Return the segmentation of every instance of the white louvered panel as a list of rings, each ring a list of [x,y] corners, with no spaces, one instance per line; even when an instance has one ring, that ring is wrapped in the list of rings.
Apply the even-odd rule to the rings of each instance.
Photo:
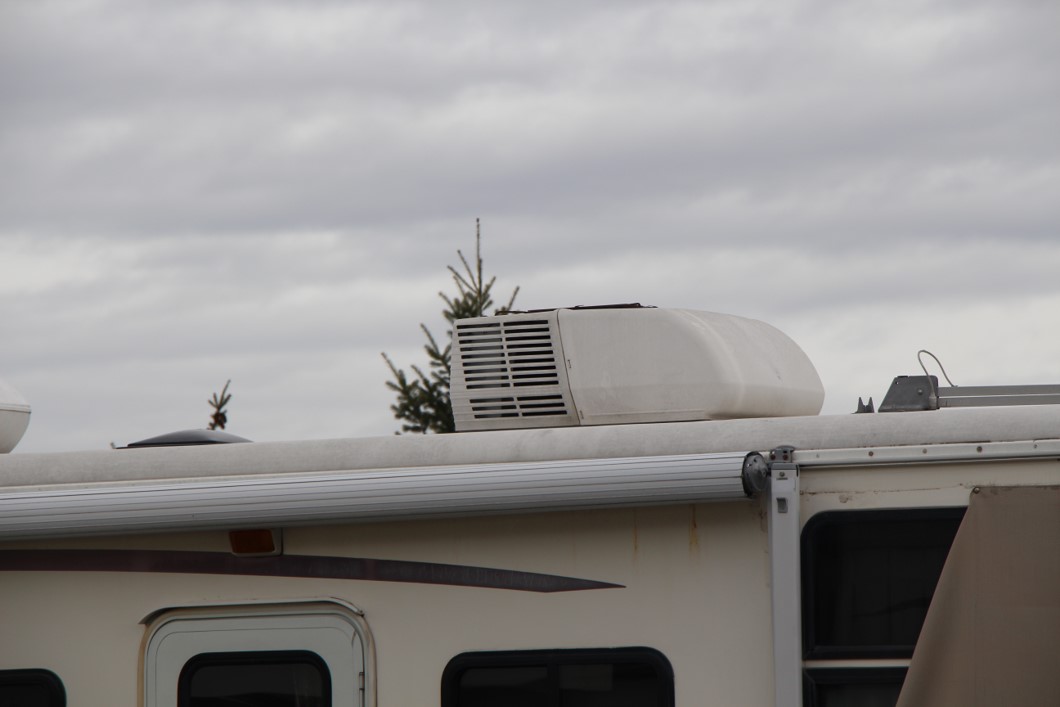
[[[454,327],[451,397],[457,429],[462,431],[494,428],[503,421],[503,428],[577,425],[577,416],[571,400],[562,350],[558,335],[556,312],[547,312],[457,321]]]

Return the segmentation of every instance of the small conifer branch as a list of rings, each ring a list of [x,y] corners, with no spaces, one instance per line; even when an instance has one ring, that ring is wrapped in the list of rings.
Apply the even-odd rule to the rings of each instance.
[[[227,422],[227,415],[225,408],[232,397],[228,390],[231,380],[229,379],[224,386],[220,394],[214,393],[211,399],[207,401],[213,410],[208,427],[209,430],[225,429]]]

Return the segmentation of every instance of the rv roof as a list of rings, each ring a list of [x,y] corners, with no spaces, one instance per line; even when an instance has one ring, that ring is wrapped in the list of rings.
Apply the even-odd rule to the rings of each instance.
[[[949,444],[1047,440],[1060,438],[1060,404],[1029,407],[951,409],[923,412],[712,421],[481,432],[449,435],[429,435],[199,446],[12,455],[0,455],[0,488],[236,476],[484,464],[769,450],[788,444],[801,451]]]

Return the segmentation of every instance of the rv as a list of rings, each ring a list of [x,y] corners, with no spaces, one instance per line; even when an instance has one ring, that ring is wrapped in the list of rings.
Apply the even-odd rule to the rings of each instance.
[[[46,706],[581,707],[1060,705],[1060,394],[1056,386],[956,389],[927,374],[896,378],[878,411],[822,417],[822,383],[806,355],[784,334],[761,322],[705,312],[624,306],[531,312],[459,321],[454,331],[452,385],[457,434],[253,443],[208,432],[166,436],[123,448],[70,453],[0,454],[0,705]]]

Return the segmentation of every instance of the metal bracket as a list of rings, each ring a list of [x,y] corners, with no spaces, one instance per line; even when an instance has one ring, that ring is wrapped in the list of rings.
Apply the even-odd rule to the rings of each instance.
[[[879,408],[879,412],[900,412],[934,410],[938,409],[938,379],[934,376],[899,376],[894,379]]]
[[[801,579],[800,552],[799,468],[793,461],[793,447],[779,447],[771,452],[770,474],[767,501],[769,505],[768,519],[772,601],[774,700],[775,707],[801,707],[802,697]]]

